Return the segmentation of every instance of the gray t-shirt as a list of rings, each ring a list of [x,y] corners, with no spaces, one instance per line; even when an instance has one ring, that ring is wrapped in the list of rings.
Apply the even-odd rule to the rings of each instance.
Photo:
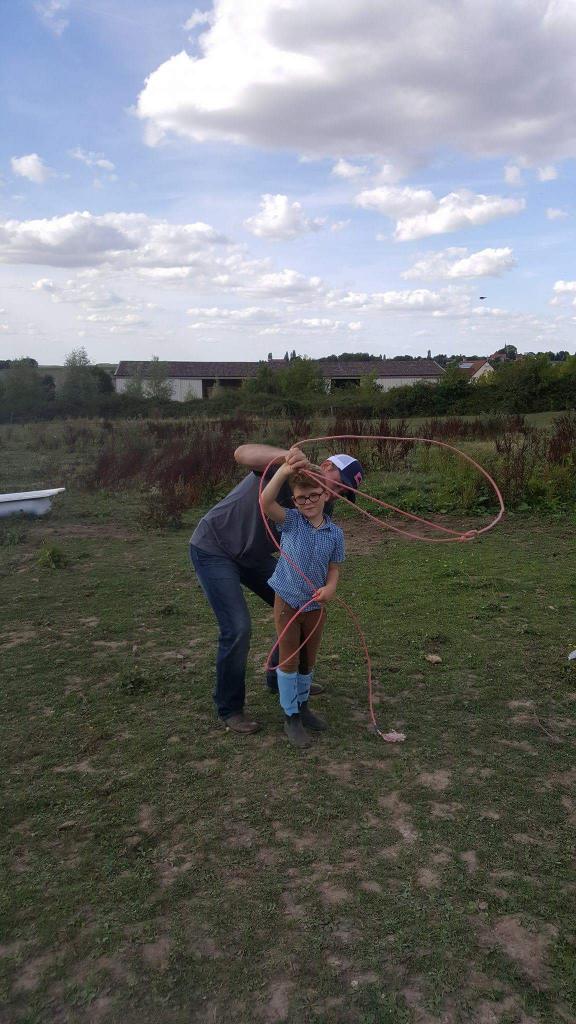
[[[258,497],[262,473],[253,471],[248,474],[230,493],[204,515],[198,524],[189,543],[209,553],[226,556],[245,566],[255,566],[261,564],[272,554],[277,553],[277,548],[266,532],[260,511]],[[276,501],[285,508],[294,508],[290,488],[287,482],[281,486]],[[333,501],[325,505],[326,514],[332,514]],[[276,469],[269,469],[266,475],[267,482],[274,474]],[[270,527],[274,530],[274,524],[268,519]]]
[[[226,556],[247,566],[254,566],[262,563],[277,549],[266,532],[260,511],[258,497],[262,473],[250,472],[229,494],[205,514],[198,524],[189,542],[206,552]],[[288,483],[283,483],[276,501],[286,508],[294,507]],[[267,472],[267,480],[274,476],[274,470]]]

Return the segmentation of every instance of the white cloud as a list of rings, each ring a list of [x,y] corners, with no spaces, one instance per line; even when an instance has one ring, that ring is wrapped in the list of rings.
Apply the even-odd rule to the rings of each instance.
[[[248,291],[268,297],[304,301],[319,296],[324,290],[324,284],[318,276],[308,277],[292,269],[285,269],[281,271],[262,274],[245,287]]]
[[[290,203],[286,195],[279,194],[275,195],[266,194],[261,197],[260,212],[244,222],[246,228],[257,237],[278,240],[292,239],[309,232],[319,230],[324,223],[323,219],[311,219],[306,217],[299,202]]]
[[[457,288],[449,287],[435,291],[423,288],[419,289],[393,290],[372,293],[331,291],[327,296],[327,307],[355,309],[364,312],[377,311],[395,313],[423,313],[435,315],[438,311],[452,312],[469,311],[469,298]]]
[[[39,155],[35,153],[32,153],[21,157],[15,157],[11,158],[11,165],[13,173],[21,177],[23,177],[37,184],[43,184],[54,172],[47,166]]]
[[[47,219],[24,221],[11,220],[0,222],[0,262],[6,263],[88,267],[101,265],[151,267],[200,267],[204,259],[219,248],[224,248],[227,240],[207,224],[200,222],[188,224],[171,224],[137,213],[110,213],[96,216],[85,210]],[[228,245],[227,252],[231,260],[235,259],[234,247]]]
[[[517,265],[511,247],[487,248],[470,254],[466,248],[449,248],[443,251],[429,254],[419,260],[401,276],[406,279],[452,279],[475,278],[487,276],[499,276]]]
[[[551,181],[557,179],[558,175],[556,168],[552,165],[549,165],[538,168],[538,179],[542,182],[546,182]]]
[[[152,125],[157,140],[168,131],[199,141],[224,140],[271,148],[292,149],[312,156],[355,157],[358,153],[379,155],[388,161],[421,159],[440,148],[484,157],[525,158],[534,164],[576,155],[576,7],[568,0],[520,0],[507,4],[486,0],[479,18],[477,0],[403,0],[340,0],[337,9],[331,0],[215,0],[213,26],[201,36],[199,58],[180,51],[151,72],[138,100],[137,114]]]
[[[555,283],[553,288],[554,296],[550,303],[552,305],[562,305],[565,298],[567,298],[571,295],[574,295],[573,304],[576,305],[576,281],[570,281],[560,280]]]
[[[523,184],[522,173],[522,168],[517,165],[511,164],[507,164],[504,170],[504,177],[507,184],[514,186],[519,186]]]
[[[367,167],[360,165],[355,165],[341,158],[337,162],[333,167],[331,171],[332,175],[345,179],[354,179],[367,173]]]
[[[188,31],[192,31],[201,25],[210,24],[213,19],[212,12],[195,9],[192,14],[183,25],[184,30]]]
[[[98,168],[112,173],[115,169],[115,165],[102,154],[90,151],[86,151],[79,147],[70,151],[70,156],[75,159],[83,163],[90,168]]]
[[[68,26],[69,22],[65,14],[69,6],[69,0],[39,0],[34,4],[34,8],[48,29],[58,36],[62,34]]]
[[[107,309],[122,304],[125,300],[112,290],[88,276],[79,275],[75,278],[67,280],[63,284],[59,284],[48,278],[42,278],[32,284],[32,290],[49,295],[53,303],[76,303],[89,310]]]
[[[413,240],[437,234],[442,234],[483,225],[500,217],[520,213],[525,207],[525,200],[475,194],[467,190],[461,190],[442,197],[433,211],[400,218],[397,223],[395,233],[396,240],[403,241]]]
[[[413,240],[431,235],[447,233],[484,224],[499,217],[517,213],[525,208],[525,200],[476,194],[464,189],[449,194],[439,199],[429,190],[409,187],[382,186],[359,193],[355,200],[356,204],[367,209],[371,209],[397,220],[394,238],[400,241]]]
[[[566,219],[569,215],[566,211],[560,208],[553,208],[549,207],[551,208],[547,208],[546,213],[547,219],[551,220]]]
[[[438,202],[433,193],[429,190],[406,187],[383,186],[361,192],[355,199],[355,203],[362,208],[375,210],[390,217],[397,218],[416,215],[422,212],[430,212],[437,208]]]
[[[343,230],[350,225],[350,219],[346,219],[342,220],[333,222],[330,226],[330,230],[335,233]]]

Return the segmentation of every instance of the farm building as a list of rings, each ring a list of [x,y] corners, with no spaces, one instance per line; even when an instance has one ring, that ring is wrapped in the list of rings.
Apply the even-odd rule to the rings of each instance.
[[[467,376],[470,381],[475,381],[486,375],[494,372],[492,365],[487,359],[478,359],[476,360],[464,360],[458,364],[458,368]]]
[[[375,375],[377,385],[384,390],[420,382],[437,383],[445,371],[433,359],[395,360],[382,360],[318,362],[318,367],[325,380],[327,391],[346,386],[358,386],[362,379]],[[192,398],[208,398],[215,385],[226,388],[239,388],[243,382],[255,377],[260,364],[256,362],[165,362],[165,368],[173,399],[183,401]],[[149,370],[150,362],[120,361],[114,377],[115,388],[118,393],[125,392],[131,380],[140,379],[145,387]],[[286,365],[284,360],[268,359],[267,365],[276,370],[283,369]]]

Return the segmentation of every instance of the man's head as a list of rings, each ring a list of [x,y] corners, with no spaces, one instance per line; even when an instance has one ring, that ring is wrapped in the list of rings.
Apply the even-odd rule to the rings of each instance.
[[[362,466],[358,460],[347,454],[336,454],[328,457],[321,465],[321,470],[324,475],[331,490],[353,502],[356,500],[355,492],[360,486],[364,475]]]

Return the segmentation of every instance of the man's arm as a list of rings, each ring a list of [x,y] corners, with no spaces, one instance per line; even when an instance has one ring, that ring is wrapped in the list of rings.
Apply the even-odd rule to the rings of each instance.
[[[263,472],[272,459],[278,459],[282,457],[292,471],[308,469],[310,465],[308,458],[300,449],[293,447],[288,450],[262,444],[245,444],[238,447],[234,453],[235,462],[257,472]]]
[[[293,469],[285,461],[275,473],[262,492],[261,498],[262,502],[262,508],[266,515],[276,523],[283,524],[285,519],[286,511],[276,500],[282,486],[290,475]]]

